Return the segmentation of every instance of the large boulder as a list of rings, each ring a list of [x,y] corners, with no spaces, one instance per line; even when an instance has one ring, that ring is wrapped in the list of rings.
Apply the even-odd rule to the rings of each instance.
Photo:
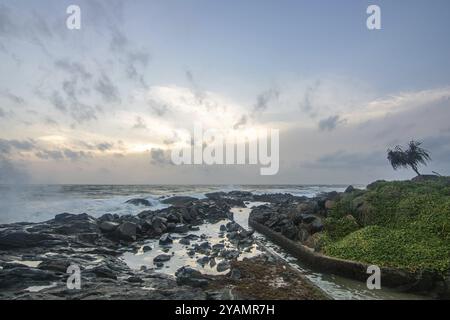
[[[85,213],[81,214],[62,213],[55,216],[54,220],[49,222],[53,222],[53,232],[58,234],[69,235],[77,234],[82,233],[95,233],[99,231],[96,219],[92,217]]]
[[[160,201],[165,204],[170,204],[176,206],[184,206],[188,204],[193,202],[193,201],[197,200],[197,198],[186,196],[174,196]]]
[[[100,231],[105,232],[105,233],[112,232],[118,228],[119,227],[119,223],[114,222],[110,221],[104,221],[99,224]]]
[[[140,198],[134,198],[136,199],[131,199],[126,201],[125,203],[130,204],[137,206],[152,206],[151,202],[148,200]]]
[[[12,231],[0,233],[0,249],[25,248],[32,247],[41,246],[46,243],[48,245],[52,243],[51,240],[58,240],[55,237],[47,234],[39,233],[32,233],[25,231]],[[55,244],[59,244],[56,241]]]
[[[39,283],[43,284],[44,283],[48,284],[48,282],[58,280],[59,278],[55,273],[45,270],[41,270],[36,268],[24,267],[15,267],[15,268],[0,270],[0,289],[4,288],[13,287],[25,287],[38,284]]]
[[[71,264],[69,260],[67,259],[52,259],[50,258],[43,261],[38,265],[38,269],[45,270],[53,271],[62,273],[66,273],[68,268]]]
[[[136,223],[130,222],[123,222],[115,231],[115,236],[121,240],[130,241],[135,241],[137,236],[138,225]]]

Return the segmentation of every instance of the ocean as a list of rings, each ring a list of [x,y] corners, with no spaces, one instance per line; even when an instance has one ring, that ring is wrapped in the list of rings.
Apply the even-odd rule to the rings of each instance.
[[[123,215],[128,214],[137,214],[143,210],[152,209],[157,210],[168,206],[160,201],[161,199],[175,195],[181,195],[204,198],[206,193],[218,191],[229,191],[236,190],[249,191],[256,194],[273,193],[287,193],[298,196],[312,197],[322,192],[343,191],[348,186],[340,185],[214,185],[0,185],[0,223],[27,222],[39,222],[51,219],[57,214],[65,212],[77,214],[86,213],[94,217],[98,217],[106,213]],[[143,198],[151,201],[152,207],[137,206],[124,203],[131,198]]]

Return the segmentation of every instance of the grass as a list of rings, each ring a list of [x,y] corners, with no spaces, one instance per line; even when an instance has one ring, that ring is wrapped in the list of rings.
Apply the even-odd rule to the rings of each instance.
[[[325,223],[325,230],[322,240],[322,249],[324,253],[331,256],[374,264],[381,266],[401,268],[412,271],[425,270],[445,274],[450,268],[450,178],[441,178],[436,180],[427,180],[418,182],[410,181],[380,182],[373,185],[366,191],[356,191],[349,194],[345,194],[337,201]],[[349,215],[355,218],[349,220]]]

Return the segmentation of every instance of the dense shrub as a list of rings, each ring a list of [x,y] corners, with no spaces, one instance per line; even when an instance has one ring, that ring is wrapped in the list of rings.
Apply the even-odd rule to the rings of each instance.
[[[325,253],[332,256],[387,266],[403,268],[411,270],[431,270],[443,272],[450,267],[450,178],[443,178],[433,180],[415,181],[378,182],[363,193],[352,193],[345,195],[338,199],[326,222],[324,240],[322,248]],[[355,218],[360,227],[350,223],[350,219],[345,220],[345,216],[350,214]]]

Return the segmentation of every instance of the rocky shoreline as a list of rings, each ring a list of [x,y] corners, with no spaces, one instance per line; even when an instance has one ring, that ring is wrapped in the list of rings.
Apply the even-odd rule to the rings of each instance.
[[[219,192],[207,194],[206,200],[187,197],[173,197],[162,200],[170,207],[159,210],[146,210],[136,215],[119,215],[106,214],[98,218],[83,214],[63,213],[48,221],[37,223],[14,223],[0,226],[0,299],[236,299],[240,298],[251,299],[323,299],[328,297],[312,285],[308,280],[281,261],[265,253],[249,258],[241,259],[242,255],[256,246],[252,233],[243,229],[233,221],[232,207],[245,207],[245,201],[258,201],[276,203],[290,201],[296,198],[290,195],[254,195],[248,192],[233,191],[228,193]],[[201,256],[196,263],[210,265],[218,274],[204,274],[188,266],[179,268],[174,275],[164,274],[161,270],[174,254],[171,248],[174,242],[184,245],[194,257]],[[165,249],[164,253],[154,257],[152,266],[144,265],[138,270],[130,268],[122,258],[123,253],[153,250],[145,244],[148,239],[156,239]],[[205,223],[216,223],[224,220],[229,222],[220,225],[219,235],[224,238],[218,243],[211,243],[206,235],[197,236],[192,233]],[[69,289],[66,284],[69,277],[68,268],[75,265],[80,268],[81,289]],[[144,199],[130,199],[128,203],[144,206],[151,205]]]

